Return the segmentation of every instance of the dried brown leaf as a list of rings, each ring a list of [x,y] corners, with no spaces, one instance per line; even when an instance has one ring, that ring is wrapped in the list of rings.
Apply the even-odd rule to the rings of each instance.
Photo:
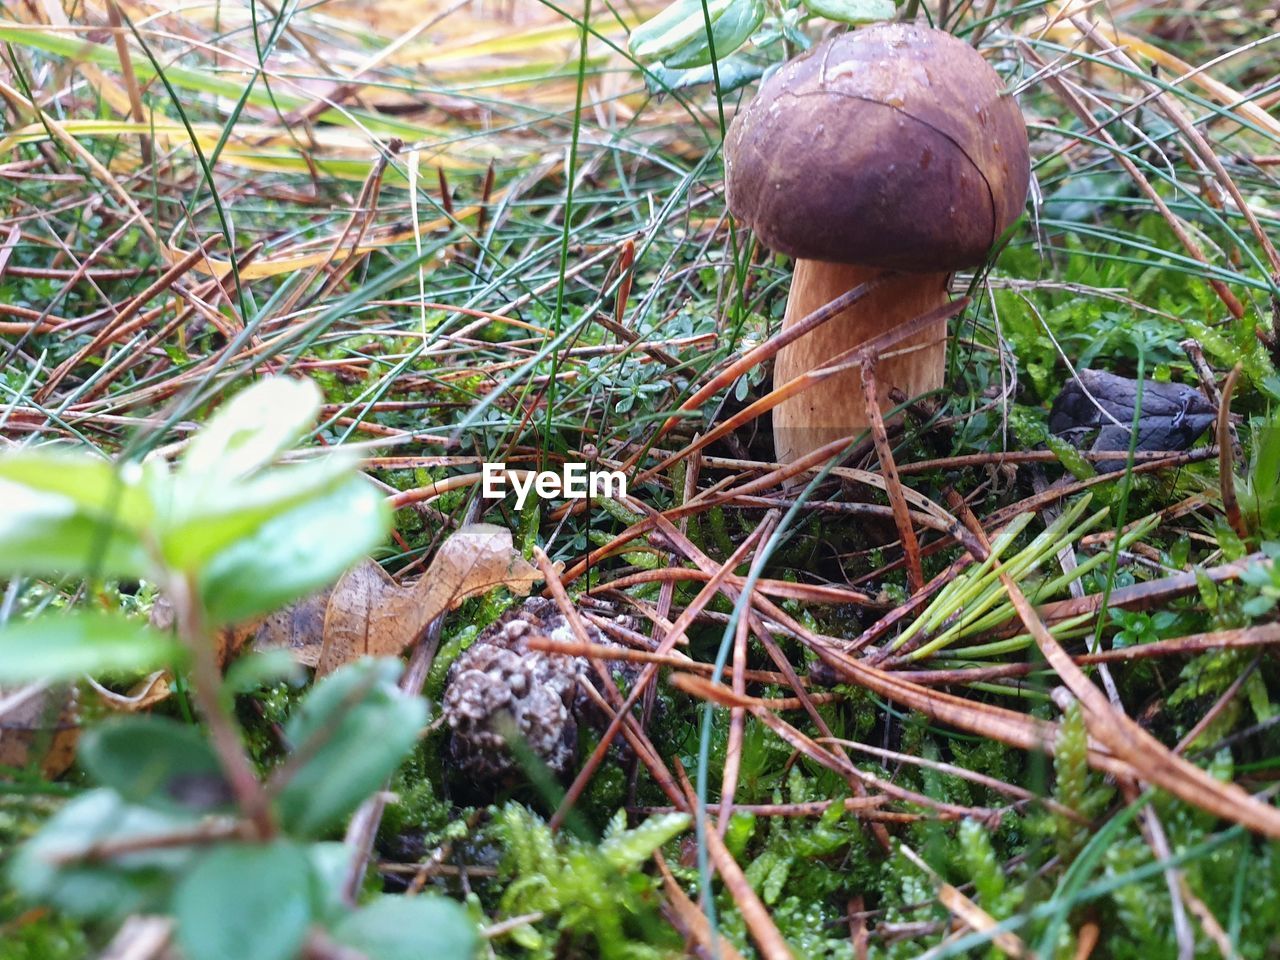
[[[414,584],[400,587],[373,561],[367,560],[347,573],[329,593],[324,604],[320,646],[315,662],[320,676],[362,656],[398,656],[423,633],[432,620],[470,598],[501,586],[519,595],[526,595],[542,575],[516,552],[510,531],[488,523],[464,526],[443,543],[425,574]],[[292,615],[286,623],[285,635],[294,640],[287,647],[312,656],[316,641],[301,642],[304,631],[314,638],[314,611],[309,611]]]
[[[105,703],[112,709],[122,712],[141,712],[165,700],[171,695],[173,675],[169,670],[158,670],[137,681],[125,694],[111,690],[92,678],[87,678],[88,683]]]
[[[418,633],[436,616],[455,608],[465,600],[501,586],[520,596],[525,596],[542,577],[537,568],[522,558],[515,549],[510,531],[497,525],[478,523],[462,527],[441,546],[426,573],[412,588],[403,602],[405,616],[413,616]]]
[[[330,593],[322,619],[322,646],[318,656],[317,675],[322,677],[340,666],[364,656],[398,655],[415,635],[407,632],[410,625],[400,620],[400,601],[407,589],[399,586],[374,560],[366,559],[341,577]]]
[[[0,687],[0,766],[23,767],[33,763],[38,765],[44,778],[53,779],[66,771],[73,763],[80,730],[74,687],[64,684],[49,686],[39,683],[21,687]]]
[[[258,652],[278,649],[287,650],[298,663],[314,669],[319,664],[324,637],[325,614],[334,588],[329,588],[267,616],[263,621],[254,640],[253,649]]]

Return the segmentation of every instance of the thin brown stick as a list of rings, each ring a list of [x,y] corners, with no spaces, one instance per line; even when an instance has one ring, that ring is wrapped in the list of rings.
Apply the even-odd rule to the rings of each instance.
[[[1225,784],[1173,753],[1125,714],[1118,710],[1071,659],[1048,630],[1018,586],[997,560],[996,569],[1015,609],[1050,665],[1082,704],[1090,734],[1111,749],[1115,756],[1129,764],[1140,778],[1195,806],[1269,837],[1280,838],[1280,810],[1259,801],[1236,784]]]
[[[737,790],[745,728],[746,710],[736,707],[730,709],[730,724],[722,773],[721,808],[718,818],[717,828],[722,838],[727,831]],[[731,675],[731,687],[736,694],[745,695],[746,689],[747,641],[751,617],[741,616],[736,624]],[[780,519],[778,511],[772,511],[761,521],[759,542],[766,542]],[[748,577],[758,577],[761,572],[765,555],[757,549]]]
[[[765,960],[792,960],[793,953],[781,935],[764,905],[750,885],[741,869],[728,850],[717,831],[708,829],[704,833],[710,858],[737,907],[749,932]],[[696,804],[696,794],[678,757],[675,761],[675,770],[689,804]],[[706,891],[705,895],[710,896],[712,891]]]
[[[612,709],[616,709],[616,717],[621,719],[620,730],[633,748],[650,769],[655,781],[671,797],[678,796],[675,780],[667,770],[657,751],[618,692],[608,671],[595,662],[603,690],[609,695],[607,702],[604,695],[589,684],[585,684],[587,696],[598,700],[598,705],[606,714]],[[589,642],[589,637],[580,614],[560,583],[554,566],[543,550],[535,546],[534,557],[554,600],[579,642]]]
[[[879,278],[852,289],[815,311],[787,330],[783,331],[749,351],[733,362],[692,395],[678,408],[677,413],[664,422],[653,437],[655,443],[680,422],[679,414],[694,411],[719,391],[727,387],[752,368],[774,356],[783,347],[838,315],[869,294],[877,286]],[[641,451],[637,450],[627,465],[632,467],[639,459]],[[645,473],[656,473],[665,466],[661,464]],[[667,460],[676,459],[675,454]]]
[[[1095,123],[1095,119],[1088,107],[1068,85],[1062,77],[1053,71],[1044,71],[1044,81],[1077,116],[1088,127],[1111,149],[1112,156],[1125,170],[1142,192],[1154,205],[1189,255],[1204,266],[1211,267],[1208,258],[1177,215],[1168,206],[1164,199],[1105,127]],[[1207,281],[1231,314],[1237,318],[1244,317],[1244,307],[1224,281],[1210,276]],[[1029,44],[1019,38],[1018,45],[1024,56],[1043,71],[1046,65]]]
[[[1264,252],[1273,274],[1280,274],[1280,256],[1266,231],[1212,147],[1196,127],[1184,107],[1158,87],[1143,78],[1146,74],[1123,50],[1100,34],[1092,23],[1081,16],[1071,16],[1071,22],[1082,34],[1088,37],[1103,54],[1129,72],[1135,82],[1145,89],[1168,119],[1176,126],[1196,154],[1213,173],[1220,186],[1231,198]]]
[[[716,952],[726,960],[745,960],[732,944],[721,935],[714,938],[707,917],[688,896],[675,879],[660,852],[654,852],[654,858],[663,880],[663,886],[668,903],[667,918],[686,939],[696,940],[702,951],[709,956],[714,956]]]
[[[1248,530],[1241,512],[1235,489],[1234,466],[1231,456],[1219,455],[1219,480],[1224,512],[1232,529],[1243,542],[1248,540]],[[1235,386],[1243,366],[1237,362],[1224,384],[1217,417],[1216,428],[1219,451],[1230,451],[1230,406]]]
[[[861,375],[867,416],[871,433],[876,449],[906,560],[909,590],[913,595],[923,589],[924,579],[919,547],[899,478],[879,405],[875,375],[875,361],[862,364]]]

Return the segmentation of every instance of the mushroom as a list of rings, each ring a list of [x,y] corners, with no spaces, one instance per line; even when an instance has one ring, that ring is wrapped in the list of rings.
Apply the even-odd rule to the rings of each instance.
[[[782,384],[887,331],[948,303],[951,272],[982,264],[1001,234],[1016,220],[1024,206],[1029,178],[1028,142],[1020,110],[996,73],[970,45],[942,31],[909,23],[891,23],[834,36],[786,64],[765,81],[753,101],[735,116],[724,144],[728,206],[768,247],[796,258],[783,330],[857,285],[878,280],[864,297],[830,320],[782,348],[775,360],[774,383]],[[819,381],[773,408],[775,447],[780,461],[788,462],[868,426],[859,370],[854,368]],[[911,398],[942,387],[946,354],[946,319],[895,345],[875,366],[878,398],[884,410],[895,387]]]

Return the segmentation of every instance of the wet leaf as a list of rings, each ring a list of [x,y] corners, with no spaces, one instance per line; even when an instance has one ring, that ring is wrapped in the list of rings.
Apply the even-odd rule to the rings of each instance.
[[[314,668],[318,665],[324,640],[325,613],[334,590],[330,588],[309,597],[267,616],[263,621],[254,639],[253,647],[255,651],[266,652],[281,650],[290,654],[296,662],[304,666]]]
[[[85,508],[72,498],[0,477],[0,575],[20,573],[142,577],[149,573],[150,563],[137,532],[117,521]]]
[[[211,420],[196,434],[182,459],[179,476],[206,486],[219,485],[245,477],[269,464],[303,437],[314,422],[321,400],[320,391],[311,380],[276,377],[257,382],[222,406]]]
[[[102,724],[87,733],[80,751],[80,763],[99,784],[113,788],[128,802],[164,810],[207,811],[227,807],[232,798],[217,759],[207,741],[197,728],[168,718],[156,716],[124,716]]]
[[[80,730],[73,687],[65,684],[49,686],[41,681],[23,686],[0,687],[0,703],[5,704],[0,716],[0,766],[19,768],[37,764],[43,776],[52,779],[66,771],[74,761]]]
[[[143,671],[171,661],[177,655],[177,648],[170,639],[138,622],[106,614],[75,613],[67,615],[49,615],[0,629],[0,680],[16,682],[74,677],[83,674]]]
[[[371,960],[417,960],[428,956],[436,960],[468,960],[475,955],[477,940],[475,926],[461,905],[444,897],[424,895],[412,898],[384,895],[341,920],[332,930],[335,939],[356,949]]]
[[[318,675],[325,675],[341,665],[365,655],[397,655],[413,640],[416,618],[402,619],[408,613],[404,599],[408,591],[400,586],[374,561],[367,559],[343,575],[330,594],[323,619],[321,649],[318,660]]]
[[[892,19],[895,14],[895,5],[892,0],[804,0],[805,6],[814,14],[839,22],[851,24],[865,24]]]
[[[419,730],[426,720],[426,704],[421,698],[408,696],[395,685],[402,668],[396,660],[368,659],[345,667],[315,686],[286,725],[286,737],[299,758],[305,758],[300,767],[288,774],[277,801],[282,821],[290,831],[305,835],[319,835],[354,810],[367,796],[379,789],[417,741]]]
[[[32,839],[18,849],[7,871],[7,879],[28,898],[44,901],[77,916],[118,917],[134,911],[155,909],[170,887],[172,874],[187,865],[192,857],[192,848],[145,846],[147,840],[190,828],[195,821],[188,815],[177,815],[127,804],[111,789],[94,789],[75,797],[59,810]],[[110,864],[85,861],[84,854],[99,844],[137,842],[138,850],[112,858]]]
[[[178,923],[176,940],[188,960],[289,960],[297,955],[312,918],[310,899],[310,871],[307,857],[301,847],[283,840],[267,845],[227,845],[201,859],[176,889],[172,910]]]
[[[383,541],[391,518],[383,497],[362,477],[351,477],[337,487],[312,500],[295,505],[212,558],[200,579],[201,593],[212,621],[219,624],[238,622],[271,611],[334,582],[351,565]]]
[[[764,19],[765,7],[761,0],[737,0],[713,23],[712,35],[716,60],[721,60],[741,47],[752,35]],[[695,17],[700,31],[689,43],[664,58],[664,66],[677,69],[690,69],[710,64],[712,59],[712,49],[707,39],[700,3]]]
[[[318,664],[319,676],[364,656],[396,656],[411,644],[434,618],[458,606],[464,600],[502,586],[519,595],[525,595],[542,575],[515,551],[511,533],[504,528],[487,524],[474,524],[462,528],[442,544],[427,571],[414,585],[398,586],[371,560],[344,575],[330,595],[326,607],[322,648]]]
[[[633,53],[640,61],[664,61],[671,56],[687,50],[691,44],[701,43],[705,47],[706,20],[708,16],[713,25],[736,6],[750,6],[750,0],[708,0],[705,14],[701,0],[677,0],[631,32],[629,44]]]

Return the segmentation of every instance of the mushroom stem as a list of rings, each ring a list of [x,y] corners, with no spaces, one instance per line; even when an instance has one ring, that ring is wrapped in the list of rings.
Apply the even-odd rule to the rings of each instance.
[[[862,300],[777,353],[773,381],[777,386],[822,366],[837,355],[948,302],[948,273],[892,273]],[[859,370],[853,369],[824,380],[776,406],[773,411],[775,449],[778,460],[787,464],[833,441],[866,430],[868,423]],[[945,371],[946,321],[942,320],[893,347],[892,355],[877,362],[876,377],[881,410],[890,409],[889,392],[895,388],[912,397],[941,388]],[[786,329],[839,295],[886,272],[878,269],[815,260],[797,259],[782,329]]]

